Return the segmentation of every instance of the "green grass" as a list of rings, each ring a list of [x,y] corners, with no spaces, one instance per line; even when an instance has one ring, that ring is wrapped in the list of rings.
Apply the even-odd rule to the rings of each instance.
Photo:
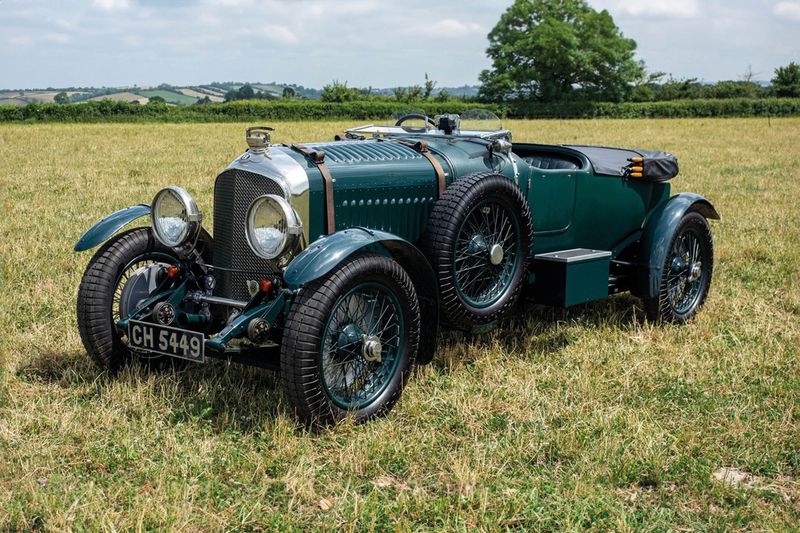
[[[504,528],[661,530],[800,529],[800,383],[798,377],[800,334],[800,119],[730,119],[726,120],[542,121],[509,123],[516,140],[617,145],[667,149],[680,156],[682,170],[673,187],[708,195],[723,217],[713,225],[717,261],[710,299],[697,320],[685,327],[648,325],[636,300],[626,295],[564,311],[536,307],[490,334],[472,339],[445,333],[435,363],[418,371],[389,417],[358,427],[346,424],[314,433],[297,426],[270,372],[213,362],[177,374],[147,375],[133,368],[112,379],[88,362],[75,328],[74,307],[78,283],[90,254],[73,254],[71,248],[84,229],[112,210],[150,200],[161,185],[179,184],[190,190],[211,221],[213,176],[244,148],[244,124],[172,125],[0,125],[0,530],[222,530],[272,528],[500,529]],[[277,123],[276,142],[328,139],[351,123]],[[716,482],[711,475],[726,466],[755,476],[737,487]]]
[[[168,103],[172,103],[180,105],[189,105],[195,103],[198,99],[175,91],[159,90],[139,90],[137,93],[150,98],[158,96],[162,97]]]

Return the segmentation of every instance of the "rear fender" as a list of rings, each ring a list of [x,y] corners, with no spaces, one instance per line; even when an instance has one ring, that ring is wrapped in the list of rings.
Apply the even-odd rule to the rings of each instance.
[[[664,262],[666,258],[670,244],[681,220],[686,213],[694,211],[709,219],[720,219],[719,215],[710,201],[700,195],[693,193],[680,193],[666,200],[654,209],[647,218],[643,226],[643,232],[639,247],[639,258],[636,279],[631,291],[634,295],[646,298],[651,298],[657,296],[660,288]]]
[[[74,246],[74,251],[79,252],[91,249],[104,242],[122,228],[134,220],[149,215],[151,210],[150,205],[138,204],[121,210],[109,215],[92,226],[83,234]]]
[[[290,289],[296,290],[308,283],[323,277],[348,258],[360,251],[367,250],[376,252],[394,259],[406,270],[415,286],[420,306],[421,319],[420,343],[417,358],[418,363],[425,364],[430,362],[436,350],[438,332],[439,312],[438,284],[433,269],[425,256],[411,243],[402,238],[387,232],[362,228],[352,228],[331,234],[315,241],[291,262],[284,273],[284,281]]]

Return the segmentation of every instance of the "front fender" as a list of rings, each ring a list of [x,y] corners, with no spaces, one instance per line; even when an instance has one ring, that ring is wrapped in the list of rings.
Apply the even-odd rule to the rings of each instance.
[[[433,269],[425,256],[411,243],[402,238],[387,232],[362,228],[352,228],[334,233],[315,241],[292,261],[284,272],[284,281],[289,288],[295,290],[310,282],[318,279],[330,272],[349,257],[362,250],[370,250],[392,257],[405,269],[414,284],[420,306],[421,319],[420,343],[417,358],[418,363],[430,363],[436,350],[439,318],[439,298],[438,283]]]
[[[151,209],[149,205],[139,204],[121,210],[109,215],[92,226],[83,234],[74,246],[74,252],[80,252],[90,249],[104,242],[122,228],[134,220],[150,214]]]
[[[652,211],[645,221],[639,248],[639,266],[637,278],[632,291],[636,296],[651,298],[658,295],[663,271],[664,262],[674,235],[681,220],[687,212],[695,211],[710,219],[721,219],[711,202],[702,196],[694,193],[679,193],[663,202]]]

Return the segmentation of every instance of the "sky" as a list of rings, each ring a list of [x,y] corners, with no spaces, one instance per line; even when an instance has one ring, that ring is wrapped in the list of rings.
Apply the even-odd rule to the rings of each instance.
[[[477,83],[478,73],[491,65],[486,57],[487,35],[512,0],[4,0],[0,0],[0,88],[33,88],[79,86],[117,86],[170,84],[189,85],[220,81],[277,81],[319,88],[335,79],[357,86],[393,87],[422,83],[426,72],[443,87]],[[800,0],[588,0],[595,9],[607,9],[625,35],[638,41],[637,55],[651,71],[664,71],[678,78],[694,77],[706,81],[738,79],[750,68],[758,80],[770,80],[776,67],[800,60]]]

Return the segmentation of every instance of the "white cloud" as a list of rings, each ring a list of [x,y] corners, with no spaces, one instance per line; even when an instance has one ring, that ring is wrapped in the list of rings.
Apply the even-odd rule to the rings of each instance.
[[[621,11],[636,17],[641,16],[654,15],[675,18],[693,18],[699,15],[700,11],[698,0],[612,0],[614,1],[596,2],[602,4],[613,13]]]
[[[455,19],[443,19],[425,28],[424,33],[433,36],[448,38],[449,37],[462,37],[476,33],[480,33],[484,30],[477,23],[460,21]]]
[[[46,32],[39,35],[19,35],[13,36],[8,39],[9,44],[16,47],[24,47],[42,43],[47,43],[61,45],[69,44],[72,40],[71,36],[65,33],[51,32]]]
[[[263,33],[273,41],[285,44],[297,44],[299,41],[297,35],[286,27],[270,25],[265,27]]]
[[[12,46],[17,47],[29,46],[33,44],[33,40],[31,36],[27,35],[17,35],[17,36],[10,37],[8,41]]]
[[[780,1],[773,8],[773,13],[779,17],[793,20],[800,21],[800,2],[794,1]]]
[[[115,11],[126,9],[130,6],[129,0],[93,0],[93,6],[100,9],[104,11],[110,12]]]
[[[42,35],[42,40],[48,42],[59,44],[69,44],[72,40],[71,36],[67,34],[63,33],[52,32],[48,32]]]

